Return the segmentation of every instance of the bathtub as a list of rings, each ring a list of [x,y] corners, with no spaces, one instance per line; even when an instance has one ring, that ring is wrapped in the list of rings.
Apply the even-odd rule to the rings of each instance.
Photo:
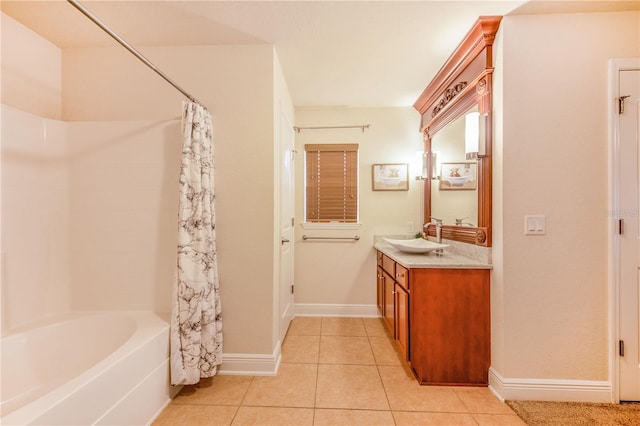
[[[175,391],[169,384],[169,330],[168,317],[150,312],[83,312],[65,314],[36,325],[17,330],[2,338],[0,423],[4,425],[40,424],[45,425],[138,425],[150,423],[166,405]]]

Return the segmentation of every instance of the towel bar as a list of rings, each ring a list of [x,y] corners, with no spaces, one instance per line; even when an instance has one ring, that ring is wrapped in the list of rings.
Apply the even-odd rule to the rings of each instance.
[[[306,241],[309,240],[351,240],[358,241],[360,238],[360,236],[356,235],[353,237],[317,237],[302,235],[302,239]]]

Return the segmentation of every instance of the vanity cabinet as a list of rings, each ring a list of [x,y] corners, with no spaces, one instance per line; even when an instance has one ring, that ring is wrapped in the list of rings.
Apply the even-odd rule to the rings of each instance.
[[[438,385],[467,385],[486,386],[488,382],[488,372],[490,365],[490,270],[480,268],[451,268],[417,267],[407,268],[377,250],[378,264],[378,306],[382,308],[380,313],[419,383]]]

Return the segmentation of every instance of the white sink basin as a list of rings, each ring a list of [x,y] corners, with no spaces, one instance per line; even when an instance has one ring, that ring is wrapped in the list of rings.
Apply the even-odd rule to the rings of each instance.
[[[391,245],[391,246],[400,251],[410,253],[426,253],[432,251],[449,247],[449,245],[436,243],[422,238],[402,240],[385,238],[383,239]]]

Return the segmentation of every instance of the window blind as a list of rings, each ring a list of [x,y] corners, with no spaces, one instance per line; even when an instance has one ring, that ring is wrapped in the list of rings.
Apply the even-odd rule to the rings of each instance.
[[[358,208],[358,144],[306,144],[305,150],[306,190],[306,221],[320,223],[336,222],[351,223],[357,222]]]

